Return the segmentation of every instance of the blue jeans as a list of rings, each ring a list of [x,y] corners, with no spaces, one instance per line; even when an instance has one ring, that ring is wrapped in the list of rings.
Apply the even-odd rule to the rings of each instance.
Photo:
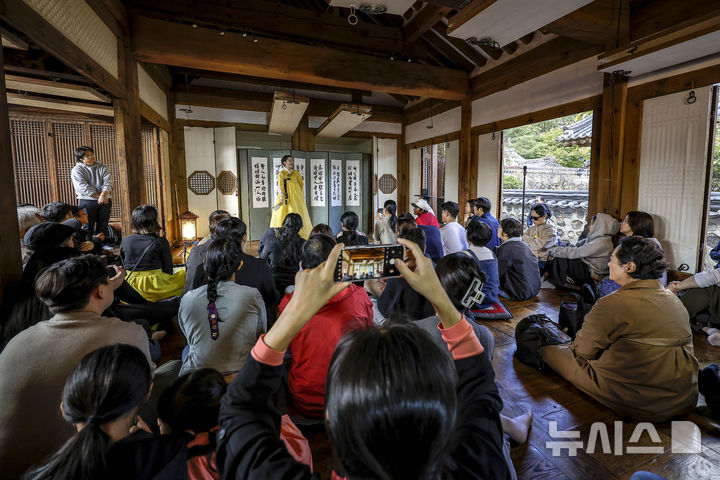
[[[629,480],[666,480],[665,478],[653,473],[644,471],[638,471],[631,476]]]

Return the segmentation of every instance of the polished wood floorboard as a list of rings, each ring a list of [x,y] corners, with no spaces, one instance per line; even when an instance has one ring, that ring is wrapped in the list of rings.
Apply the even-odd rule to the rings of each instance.
[[[539,371],[517,361],[514,357],[515,346],[514,335],[515,326],[523,318],[534,313],[544,313],[556,321],[562,293],[556,290],[543,289],[537,297],[527,301],[505,303],[515,317],[508,321],[491,321],[483,322],[495,336],[496,344],[493,362],[498,388],[504,404],[503,414],[513,417],[532,409],[534,416],[528,442],[522,445],[512,444],[512,458],[519,480],[590,480],[627,479],[637,470],[650,471],[671,480],[720,480],[720,422],[701,415],[704,410],[704,400],[700,397],[697,412],[679,420],[694,422],[701,430],[701,446],[690,438],[674,439],[686,445],[699,446],[702,453],[691,454],[671,453],[671,422],[655,424],[660,440],[654,444],[646,431],[637,443],[628,442],[639,422],[622,419],[601,404],[584,394],[553,372]],[[575,456],[569,456],[566,449],[561,456],[555,456],[546,443],[565,439],[552,438],[549,433],[551,422],[556,422],[557,431],[580,431],[583,444],[586,448],[593,422],[603,422],[607,427],[610,446],[614,446],[616,432],[614,422],[624,420],[621,435],[624,447],[633,446],[661,447],[661,451],[654,453],[616,455],[603,452],[600,440],[592,455],[580,449]],[[300,426],[310,443],[316,472],[330,479],[332,451],[325,430],[319,425]],[[701,368],[719,361],[720,348],[708,345],[704,336],[696,334],[694,339],[695,353]],[[179,357],[185,340],[176,325],[163,342],[163,361]],[[256,244],[245,248],[250,253],[256,253]]]

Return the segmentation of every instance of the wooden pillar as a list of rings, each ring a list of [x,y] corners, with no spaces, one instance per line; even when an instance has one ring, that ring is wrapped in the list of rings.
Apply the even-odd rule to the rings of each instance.
[[[141,136],[141,120],[137,65],[136,59],[130,52],[129,45],[125,43],[125,39],[120,39],[118,43],[119,59],[119,77],[125,88],[125,98],[115,98],[115,122],[117,141],[117,151],[121,182],[127,182],[123,190],[122,207],[122,214],[123,235],[128,235],[130,230],[130,217],[133,209],[142,203],[145,196],[146,187],[144,179]]]
[[[181,240],[179,221],[177,216],[188,210],[187,180],[185,154],[184,137],[184,125],[176,118],[175,111],[175,100],[174,96],[171,92],[168,96],[168,110],[170,123],[172,127],[170,141],[170,157],[169,162],[171,187],[170,191],[172,206],[172,222],[175,242]]]
[[[627,106],[627,77],[609,74],[605,74],[601,111],[599,135],[594,131],[593,140],[598,143],[597,150],[593,149],[594,156],[591,161],[590,195],[589,204],[589,215],[593,215],[599,211],[619,218],[621,214],[621,203],[623,179],[623,166],[625,134],[625,125]]]
[[[299,150],[309,152],[315,151],[315,137],[314,130],[310,129],[309,126],[308,113],[305,113],[292,137],[292,150]]]
[[[0,49],[0,183],[3,193],[0,197],[0,246],[4,254],[0,255],[0,303],[2,303],[6,289],[19,283],[22,273],[22,264],[19,241],[19,228],[17,219],[15,181],[10,134],[10,126],[7,103],[4,64],[2,49]]]
[[[409,166],[408,151],[405,144],[405,125],[403,124],[401,128],[401,133],[400,138],[397,139],[397,152],[396,156],[397,160],[397,171],[398,193],[397,198],[398,210],[398,214],[405,211],[409,208]]]
[[[475,142],[475,154],[472,153],[471,128],[471,107],[472,101],[470,97],[466,97],[461,102],[461,126],[459,144],[459,178],[458,201],[462,211],[464,211],[464,206],[469,198],[474,198],[477,184],[478,159],[477,154],[477,138]]]

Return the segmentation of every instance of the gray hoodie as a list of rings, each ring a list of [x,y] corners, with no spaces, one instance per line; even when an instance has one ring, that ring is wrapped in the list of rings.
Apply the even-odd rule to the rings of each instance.
[[[110,173],[106,166],[98,162],[92,166],[88,166],[78,161],[71,171],[71,177],[77,199],[91,200],[95,200],[94,194],[99,194],[103,191],[107,191],[109,195],[112,190],[112,181]]]
[[[605,213],[598,213],[594,222],[591,224],[587,238],[584,244],[580,246],[555,247],[548,250],[548,255],[552,257],[574,259],[580,258],[583,262],[587,264],[593,277],[600,278],[607,276],[609,272],[608,263],[614,248],[612,236],[618,233],[619,229],[619,223],[616,219]]]

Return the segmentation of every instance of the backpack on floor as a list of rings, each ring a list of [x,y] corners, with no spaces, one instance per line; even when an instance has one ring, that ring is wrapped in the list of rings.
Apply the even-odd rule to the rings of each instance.
[[[581,295],[575,294],[571,294],[573,298],[569,301],[561,300],[561,303],[558,315],[558,323],[561,330],[574,339],[577,333],[582,327],[585,315],[590,311],[593,305],[587,302]]]
[[[539,369],[544,368],[544,363],[539,353],[540,348],[547,345],[556,345],[568,343],[571,341],[570,337],[563,332],[556,323],[551,320],[546,314],[535,314],[524,318],[517,324],[515,332],[516,348],[515,355],[521,362]]]

